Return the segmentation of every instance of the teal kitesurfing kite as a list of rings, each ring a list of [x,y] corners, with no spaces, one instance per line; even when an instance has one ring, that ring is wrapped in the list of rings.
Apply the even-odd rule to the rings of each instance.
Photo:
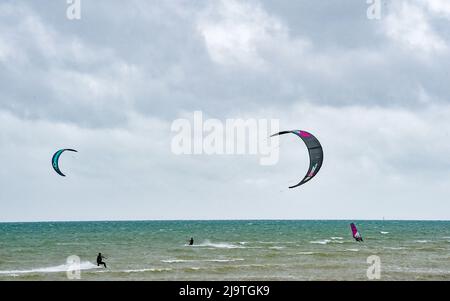
[[[52,160],[52,165],[54,170],[61,176],[65,177],[65,174],[62,173],[59,167],[59,159],[62,153],[66,151],[77,152],[77,150],[71,149],[62,149],[60,150],[59,150],[53,155]]]

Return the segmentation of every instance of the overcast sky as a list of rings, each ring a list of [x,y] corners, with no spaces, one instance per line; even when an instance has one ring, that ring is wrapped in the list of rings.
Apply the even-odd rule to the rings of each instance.
[[[382,219],[450,219],[450,2],[446,0],[381,0],[381,20],[368,19],[366,0],[331,1],[253,0],[193,1],[189,0],[149,1],[81,0],[81,20],[68,20],[66,12],[68,5],[65,0],[19,1],[2,0],[0,7],[0,221],[167,219]],[[313,132],[324,147],[324,166],[312,181],[296,189],[288,190],[288,186],[299,181],[305,175],[308,158],[304,145],[295,136],[281,138],[279,165],[261,166],[257,155],[174,155],[171,150],[171,124],[176,118],[190,116],[199,109],[207,117],[223,121],[227,118],[278,118],[282,130],[301,129]],[[59,177],[51,167],[51,155],[60,148],[76,148],[79,153],[63,153],[61,167],[68,177]]]

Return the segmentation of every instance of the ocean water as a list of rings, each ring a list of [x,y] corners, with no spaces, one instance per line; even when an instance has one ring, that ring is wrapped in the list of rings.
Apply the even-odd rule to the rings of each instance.
[[[69,256],[75,255],[80,258],[80,276],[82,280],[368,280],[367,271],[371,264],[367,263],[367,258],[373,254],[380,258],[380,280],[450,280],[450,221],[355,221],[364,238],[364,243],[355,242],[351,236],[349,221],[161,221],[6,223],[0,223],[0,280],[68,280],[67,270],[72,266],[66,262]],[[107,269],[96,266],[96,256],[99,251],[106,256]],[[195,240],[193,246],[187,246],[187,240],[192,236]]]

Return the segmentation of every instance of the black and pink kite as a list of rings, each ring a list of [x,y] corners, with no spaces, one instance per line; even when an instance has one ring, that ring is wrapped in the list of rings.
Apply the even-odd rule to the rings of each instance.
[[[302,139],[309,151],[310,163],[308,171],[302,180],[297,184],[288,188],[294,188],[304,184],[313,178],[319,171],[322,165],[323,161],[323,152],[322,147],[318,139],[308,132],[299,130],[293,130],[291,131],[282,131],[278,133],[271,135],[271,137],[281,135],[287,134],[291,133],[296,135]]]

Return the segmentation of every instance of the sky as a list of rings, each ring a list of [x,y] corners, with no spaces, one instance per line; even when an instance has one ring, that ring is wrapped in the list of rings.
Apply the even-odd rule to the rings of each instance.
[[[0,221],[228,219],[450,219],[450,75],[450,2],[446,0],[380,0],[377,18],[373,18],[374,7],[362,0],[334,1],[249,0],[157,1],[81,0],[80,19],[67,18],[69,5],[65,0],[20,1],[2,0],[0,7]],[[278,164],[262,167],[256,155],[177,155],[171,149],[173,122],[180,118],[192,118],[194,111],[201,111],[205,119],[278,119],[282,130],[303,129],[315,134],[323,146],[324,158],[322,169],[314,179],[298,188],[289,190],[288,186],[299,181],[306,172],[308,157],[306,149],[297,137],[280,138]],[[60,167],[68,177],[61,177],[53,171],[50,160],[54,152],[62,148],[75,148],[79,153],[63,153]]]

